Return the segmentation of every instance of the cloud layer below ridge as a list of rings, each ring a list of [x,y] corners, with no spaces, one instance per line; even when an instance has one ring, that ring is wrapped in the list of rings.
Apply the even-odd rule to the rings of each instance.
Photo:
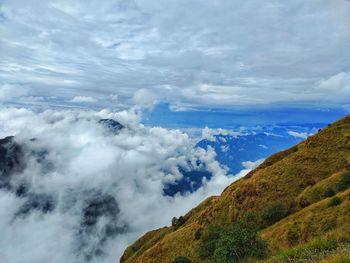
[[[205,150],[193,147],[194,143],[188,135],[178,130],[171,130],[155,127],[147,127],[138,123],[138,117],[135,112],[83,111],[56,111],[50,110],[40,113],[24,109],[4,108],[0,110],[0,138],[13,134],[17,143],[22,145],[26,161],[24,170],[11,175],[11,187],[0,187],[0,228],[2,232],[0,240],[1,258],[8,262],[62,262],[68,260],[72,262],[80,262],[89,259],[93,262],[110,262],[119,257],[127,245],[145,231],[165,225],[169,225],[172,217],[182,215],[209,195],[218,194],[235,178],[226,176],[226,172],[215,159],[215,152],[211,149]],[[195,192],[183,195],[165,196],[163,190],[165,185],[181,177],[178,167],[185,167],[200,160],[214,176]],[[97,121],[103,118],[113,118],[118,120],[126,127],[115,134]],[[17,248],[22,248],[19,256]],[[8,244],[16,244],[16,248]]]

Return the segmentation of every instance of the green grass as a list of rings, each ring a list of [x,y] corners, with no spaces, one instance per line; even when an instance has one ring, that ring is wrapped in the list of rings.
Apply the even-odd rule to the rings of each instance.
[[[329,262],[336,263],[350,263],[350,256],[346,255],[340,255],[342,256],[338,256],[330,260],[332,261]]]
[[[325,239],[317,239],[303,245],[299,245],[292,248],[281,251],[279,254],[271,258],[268,262],[276,262],[280,263],[285,262],[301,262],[324,256],[326,256],[329,252],[334,250],[338,248],[338,243],[336,239],[329,238]]]

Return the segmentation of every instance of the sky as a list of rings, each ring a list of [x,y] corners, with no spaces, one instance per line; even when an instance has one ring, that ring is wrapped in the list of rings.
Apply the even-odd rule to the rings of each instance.
[[[286,1],[270,0],[266,1],[254,0],[247,1],[227,0],[206,1],[192,0],[172,0],[164,1],[144,0],[122,1],[108,0],[45,1],[37,0],[0,0],[0,103],[15,105],[38,105],[45,107],[105,108],[124,109],[132,107],[152,107],[158,103],[166,103],[173,112],[219,108],[225,110],[234,110],[238,107],[255,107],[275,105],[284,105],[335,107],[348,109],[350,102],[350,24],[349,20],[350,2],[345,0],[302,0]]]

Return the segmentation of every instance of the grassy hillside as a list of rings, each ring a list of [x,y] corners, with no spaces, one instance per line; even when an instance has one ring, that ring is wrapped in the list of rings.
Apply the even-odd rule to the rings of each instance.
[[[257,236],[266,242],[267,246],[265,257],[258,260],[276,262],[315,262],[326,260],[325,262],[347,262],[350,229],[350,115],[320,131],[303,142],[287,150],[271,156],[256,169],[243,178],[226,188],[220,196],[209,198],[185,215],[180,225],[163,228],[149,232],[138,240],[127,249],[120,262],[143,262],[172,263],[177,256],[183,256],[194,262],[215,262],[213,258],[202,256],[200,252],[205,242],[209,242],[211,226],[217,226],[223,229],[245,221],[246,215],[250,215],[251,220],[259,231]],[[250,259],[244,256],[237,256],[238,261],[256,262],[258,259]],[[222,230],[223,236],[230,239],[229,231]],[[215,252],[222,255],[227,252],[221,248]],[[234,240],[227,240],[233,244],[240,245]],[[294,255],[298,254],[301,259]]]

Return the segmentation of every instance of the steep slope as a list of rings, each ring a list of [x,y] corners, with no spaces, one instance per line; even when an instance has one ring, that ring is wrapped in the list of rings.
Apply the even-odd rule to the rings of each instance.
[[[348,116],[320,131],[303,142],[287,150],[271,156],[256,169],[243,178],[226,188],[220,196],[209,198],[185,215],[182,224],[153,231],[146,234],[127,249],[120,262],[162,262],[166,263],[171,262],[178,256],[184,256],[195,262],[207,262],[199,257],[198,252],[201,240],[196,233],[204,231],[213,225],[225,226],[237,221],[246,211],[253,212],[261,218],[264,212],[277,206],[281,206],[283,220],[265,223],[259,235],[268,242],[271,256],[280,249],[307,242],[315,238],[324,236],[326,234],[333,234],[339,238],[344,237],[345,233],[350,233],[349,193],[346,176],[349,172],[350,152],[350,116]],[[341,204],[329,205],[332,194],[340,198]],[[291,243],[290,235],[291,231],[296,233]]]

